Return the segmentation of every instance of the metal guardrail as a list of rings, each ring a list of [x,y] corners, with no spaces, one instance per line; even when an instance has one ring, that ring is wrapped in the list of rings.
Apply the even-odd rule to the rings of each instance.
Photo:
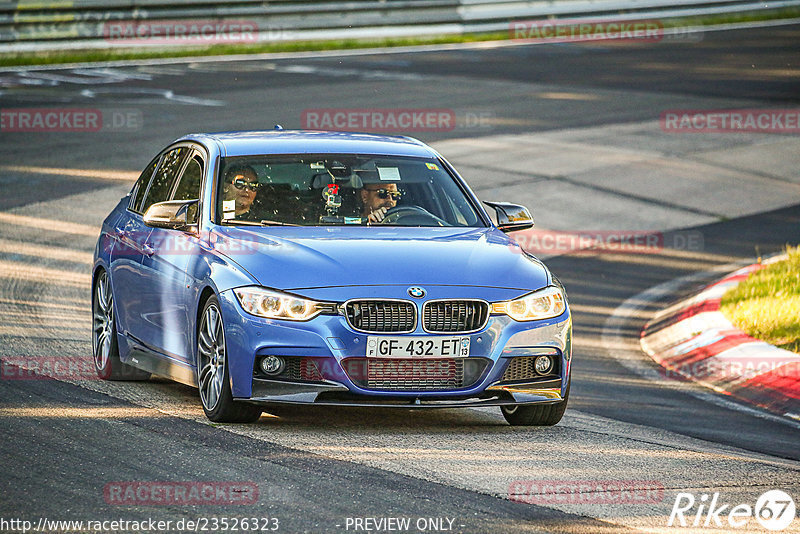
[[[129,23],[134,26],[162,21],[199,21],[221,23],[246,23],[256,30],[256,42],[285,41],[311,39],[374,38],[509,30],[510,21],[556,17],[595,17],[628,19],[679,16],[757,10],[800,5],[800,0],[782,0],[768,3],[752,0],[346,0],[174,0],[81,0],[0,2],[0,51],[41,50],[45,49],[126,47],[149,43],[109,39],[108,25]],[[164,46],[164,42],[153,42],[152,46]]]

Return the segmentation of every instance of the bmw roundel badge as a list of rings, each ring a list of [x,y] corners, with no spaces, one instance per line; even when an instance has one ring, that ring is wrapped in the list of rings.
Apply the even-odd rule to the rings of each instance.
[[[426,292],[423,288],[416,286],[411,286],[413,287],[409,287],[407,291],[410,296],[414,298],[421,298],[425,296]]]

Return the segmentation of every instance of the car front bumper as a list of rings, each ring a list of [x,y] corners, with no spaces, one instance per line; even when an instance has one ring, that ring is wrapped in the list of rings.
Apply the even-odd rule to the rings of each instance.
[[[572,325],[569,309],[557,317],[543,321],[518,322],[506,316],[491,316],[485,328],[475,333],[464,334],[470,338],[470,355],[462,361],[479,362],[484,366],[475,382],[453,389],[417,390],[408,388],[400,390],[372,389],[361,385],[344,370],[348,359],[364,359],[368,334],[351,329],[344,316],[319,316],[307,322],[276,321],[252,316],[243,311],[231,290],[219,295],[226,328],[226,341],[232,393],[235,400],[263,404],[307,404],[341,406],[418,408],[435,408],[529,404],[550,404],[562,401],[566,393],[570,374]],[[257,372],[258,358],[273,354],[286,359],[306,358],[321,362],[327,371],[315,380],[276,380]],[[504,373],[514,358],[527,358],[545,354],[557,361],[558,373],[526,380],[504,380]],[[412,336],[432,335],[420,330],[407,335]]]

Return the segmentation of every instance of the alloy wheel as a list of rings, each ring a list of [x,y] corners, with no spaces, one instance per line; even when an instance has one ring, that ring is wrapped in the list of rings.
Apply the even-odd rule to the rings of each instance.
[[[203,316],[198,338],[198,362],[199,374],[198,378],[200,394],[203,405],[207,410],[213,410],[219,402],[223,389],[225,370],[225,346],[224,331],[218,307],[212,304],[206,310]]]
[[[98,370],[102,370],[106,369],[112,350],[112,340],[114,325],[113,298],[107,273],[104,271],[99,275],[95,290],[95,296],[93,304],[93,349],[95,365]]]

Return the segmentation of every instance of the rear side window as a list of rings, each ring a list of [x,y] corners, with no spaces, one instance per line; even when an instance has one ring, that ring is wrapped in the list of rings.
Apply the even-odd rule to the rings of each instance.
[[[174,149],[166,153],[156,171],[140,211],[145,212],[152,204],[169,200],[169,197],[174,185],[184,159],[190,149],[183,147]]]
[[[173,200],[190,200],[199,199],[201,179],[203,174],[202,161],[199,156],[194,156],[187,164],[174,195]]]
[[[141,174],[136,183],[134,190],[134,197],[130,207],[131,210],[135,212],[141,212],[141,206],[151,178],[156,167],[160,159],[160,155],[151,161]]]

